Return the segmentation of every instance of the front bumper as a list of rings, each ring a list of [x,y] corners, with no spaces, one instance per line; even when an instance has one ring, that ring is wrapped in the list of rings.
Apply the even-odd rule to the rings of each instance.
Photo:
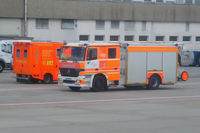
[[[91,87],[91,79],[90,77],[82,76],[74,77],[62,76],[58,76],[58,84],[62,86],[66,86],[70,87],[68,86],[77,87]]]
[[[24,80],[28,80],[31,76],[30,75],[18,74],[16,76],[17,79]]]

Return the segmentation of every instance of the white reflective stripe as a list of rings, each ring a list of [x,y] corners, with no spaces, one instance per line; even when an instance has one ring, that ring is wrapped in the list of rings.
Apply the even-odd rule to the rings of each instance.
[[[108,61],[113,60],[121,60],[119,59],[97,59],[100,61],[103,61],[110,60]]]

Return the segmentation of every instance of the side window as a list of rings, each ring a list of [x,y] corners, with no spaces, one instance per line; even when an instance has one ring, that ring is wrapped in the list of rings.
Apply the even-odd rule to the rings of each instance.
[[[59,57],[60,57],[61,53],[61,49],[58,48],[57,51],[56,56]]]
[[[27,58],[28,54],[27,49],[25,49],[24,52],[24,58]]]
[[[108,58],[116,58],[116,48],[109,48],[108,51]]]
[[[17,49],[16,52],[16,57],[20,57],[20,49]]]
[[[97,59],[97,49],[95,48],[90,48],[92,49],[88,49],[87,58],[87,60],[93,60]]]

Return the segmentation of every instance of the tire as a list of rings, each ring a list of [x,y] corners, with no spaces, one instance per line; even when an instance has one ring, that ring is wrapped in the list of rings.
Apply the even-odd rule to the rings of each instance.
[[[43,81],[45,84],[49,84],[52,83],[52,78],[51,74],[45,74],[44,77]]]
[[[1,62],[0,63],[0,74],[4,69],[5,65]]]
[[[70,86],[69,88],[73,91],[80,91],[80,88],[82,87],[74,87]]]
[[[155,89],[159,88],[160,82],[161,84],[160,77],[156,75],[152,75],[154,76],[151,76],[149,80],[149,84],[147,86],[148,89]]]
[[[39,80],[38,79],[32,78],[32,83],[38,83]]]
[[[98,75],[94,77],[92,85],[91,91],[97,92],[102,91],[104,91],[108,89],[107,84],[106,78],[105,77],[101,75]]]
[[[31,75],[26,82],[29,84],[32,84],[33,83],[33,79]]]
[[[20,82],[20,79],[16,78],[16,82]]]

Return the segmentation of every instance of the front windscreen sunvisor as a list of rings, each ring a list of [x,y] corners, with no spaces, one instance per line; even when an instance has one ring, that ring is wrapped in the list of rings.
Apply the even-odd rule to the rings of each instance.
[[[77,47],[67,46],[63,46],[61,49],[61,51],[60,60],[77,61],[83,61],[85,58],[85,54],[86,48],[84,47]]]

